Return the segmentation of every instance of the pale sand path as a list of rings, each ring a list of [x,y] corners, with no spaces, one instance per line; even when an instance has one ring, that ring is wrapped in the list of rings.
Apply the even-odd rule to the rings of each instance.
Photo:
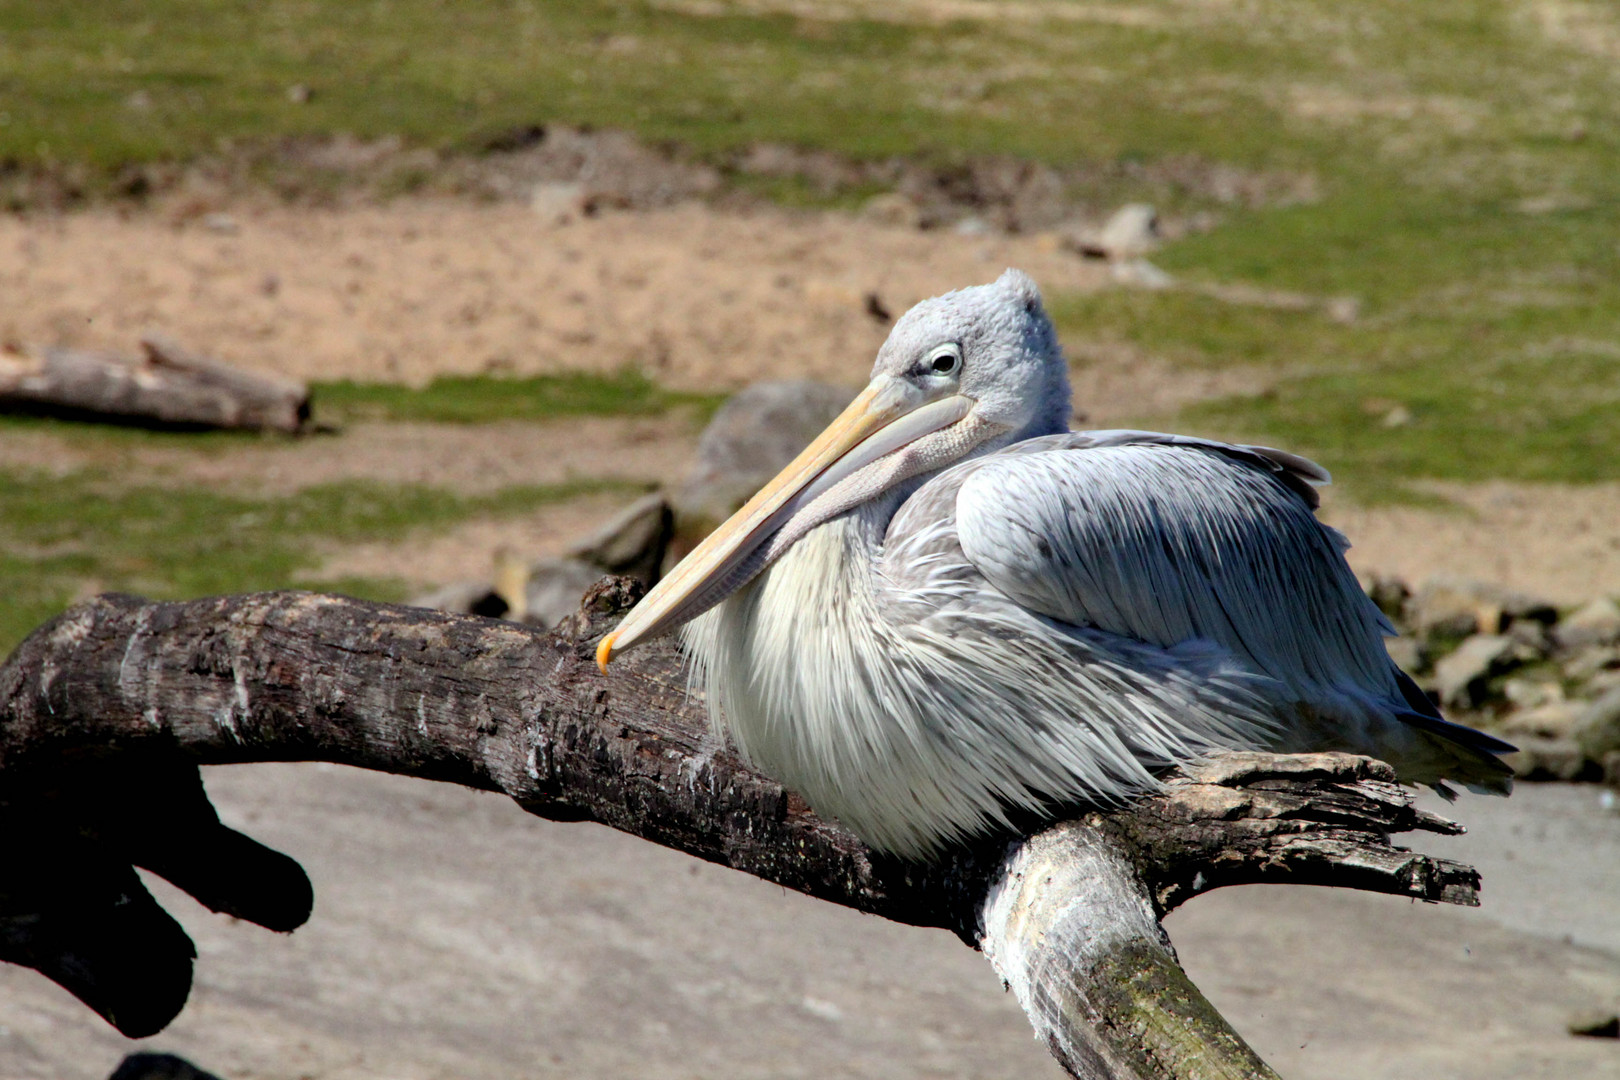
[[[287,938],[206,913],[189,900],[169,899],[201,949],[194,999],[171,1030],[131,1044],[34,972],[0,966],[0,1076],[10,1080],[103,1080],[123,1054],[139,1048],[177,1052],[229,1080],[503,1080],[543,1078],[991,1080],[1061,1076],[983,960],[945,932],[911,929],[825,904],[602,828],[538,822],[499,796],[315,764],[211,768],[205,777],[226,821],[301,859],[317,886],[313,921]],[[1527,894],[1569,892],[1571,872],[1596,896],[1619,885],[1620,819],[1593,814],[1594,790],[1536,786],[1479,814],[1486,842],[1459,845],[1484,868],[1486,908],[1464,911],[1326,889],[1227,889],[1193,901],[1167,923],[1185,964],[1221,1009],[1290,1080],[1597,1080],[1613,1076],[1620,1045],[1565,1034],[1569,1013],[1620,1001],[1620,955],[1585,947],[1620,931],[1588,933],[1589,915],[1530,908],[1537,934],[1517,929]],[[1457,809],[1466,819],[1481,800],[1467,799]]]
[[[93,211],[56,218],[0,219],[0,340],[92,346],[130,352],[143,329],[159,329],[231,363],[312,379],[341,377],[418,383],[447,372],[644,369],[673,386],[734,387],[767,376],[862,382],[887,327],[864,311],[868,293],[895,315],[925,296],[993,278],[1009,265],[1022,266],[1051,290],[1095,289],[1106,279],[1103,271],[1059,250],[1049,238],[981,237],[880,227],[844,214],[761,210],[721,214],[697,204],[551,225],[522,205],[404,199],[389,205],[328,211],[246,204],[230,211],[239,231],[224,236],[195,221],[172,225],[160,215]]]

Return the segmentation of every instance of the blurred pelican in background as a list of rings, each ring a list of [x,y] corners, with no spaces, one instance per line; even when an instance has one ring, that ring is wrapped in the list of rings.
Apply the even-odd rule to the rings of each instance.
[[[1154,787],[1161,770],[1222,749],[1347,750],[1388,760],[1405,781],[1507,793],[1512,773],[1498,758],[1508,744],[1446,720],[1388,656],[1381,638],[1395,631],[1363,592],[1343,556],[1348,542],[1313,516],[1325,470],[1285,451],[1140,431],[1071,432],[1067,366],[1033,280],[1011,269],[995,282],[926,300],[904,314],[879,352],[869,385],[818,439],[662,580],[599,645],[599,664],[649,637],[680,628],[713,723],[744,757],[879,848],[913,858],[1007,820],[1007,814],[1078,803],[1111,804]]]

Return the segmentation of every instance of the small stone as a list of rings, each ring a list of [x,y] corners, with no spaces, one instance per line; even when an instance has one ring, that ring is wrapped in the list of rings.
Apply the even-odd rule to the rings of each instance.
[[[970,215],[959,220],[953,227],[953,231],[959,235],[968,236],[984,236],[992,232],[992,226],[984,218]]]
[[[1447,636],[1465,636],[1473,632],[1500,633],[1522,620],[1549,624],[1557,618],[1556,607],[1543,599],[1505,589],[1493,584],[1450,575],[1438,575],[1426,581],[1414,594],[1408,606],[1408,616],[1419,633]]]
[[[1352,296],[1334,297],[1327,301],[1324,310],[1330,320],[1343,325],[1349,325],[1354,323],[1358,320],[1361,309],[1361,301],[1357,298]]]
[[[1568,1030],[1571,1035],[1596,1038],[1620,1039],[1620,1013],[1610,1010],[1599,1010],[1576,1015],[1568,1022]]]
[[[1519,709],[1534,709],[1544,705],[1564,701],[1563,687],[1558,683],[1539,679],[1517,678],[1509,678],[1503,683],[1502,692],[1508,702]]]
[[[1601,761],[1611,752],[1620,751],[1620,689],[1612,689],[1586,705],[1581,715],[1576,722],[1572,735],[1585,754],[1594,761]]]
[[[1544,625],[1538,621],[1526,619],[1514,619],[1505,631],[1515,644],[1515,654],[1525,662],[1535,662],[1546,658],[1552,650],[1552,641]]]
[[[1120,284],[1153,290],[1167,289],[1175,284],[1173,277],[1144,258],[1111,262],[1111,271],[1113,279]]]
[[[1511,639],[1501,634],[1476,634],[1466,640],[1453,652],[1436,663],[1434,669],[1435,683],[1444,705],[1471,707],[1481,702],[1484,696],[1484,683],[1492,675],[1498,672],[1512,647]]]
[[[1612,690],[1620,688],[1620,669],[1611,668],[1598,671],[1581,686],[1582,696],[1589,698],[1597,698]]]
[[[1583,681],[1591,678],[1602,671],[1620,666],[1620,648],[1606,647],[1588,647],[1563,660],[1562,671],[1565,677],[1575,681]]]
[[[487,599],[493,593],[487,580],[469,580],[449,584],[418,595],[405,602],[409,606],[433,609],[465,614],[471,613],[482,604],[486,604]],[[500,614],[506,611],[503,605]]]
[[[305,84],[293,84],[287,88],[286,97],[289,103],[300,105],[307,104],[314,98],[313,90]]]
[[[1404,616],[1405,607],[1412,591],[1401,578],[1374,573],[1369,575],[1361,581],[1362,588],[1378,608],[1393,622],[1399,625]]]
[[[1520,779],[1568,781],[1597,779],[1598,766],[1587,757],[1576,743],[1567,739],[1551,739],[1521,736],[1517,741],[1518,750],[1503,759]]]
[[[126,1056],[108,1080],[219,1080],[214,1074],[205,1071],[188,1061],[176,1055],[165,1053],[139,1052]]]
[[[1413,415],[1409,408],[1404,405],[1396,405],[1383,415],[1381,422],[1383,427],[1391,429],[1409,426],[1413,420]]]
[[[588,199],[583,185],[576,182],[543,182],[535,185],[530,194],[530,208],[544,223],[551,225],[565,225],[588,215]]]
[[[568,552],[569,557],[594,565],[602,572],[632,577],[649,586],[656,582],[674,531],[674,515],[663,495],[655,492],[638,499],[586,537],[575,543]]]
[[[1506,737],[1528,737],[1542,739],[1569,740],[1579,724],[1585,710],[1583,703],[1566,701],[1553,701],[1511,713],[1495,728]]]
[[[206,213],[201,219],[201,223],[205,229],[223,235],[235,235],[239,230],[239,226],[236,220],[230,215],[222,212]]]
[[[869,222],[891,227],[910,229],[920,228],[923,222],[921,209],[912,199],[898,192],[889,192],[873,196],[864,203],[861,209],[861,216]]]
[[[1574,649],[1592,645],[1610,645],[1620,641],[1620,607],[1611,599],[1603,597],[1591,601],[1557,623],[1552,632],[1556,642],[1564,649]]]
[[[1102,226],[1094,231],[1082,231],[1074,238],[1074,246],[1083,256],[1118,261],[1138,260],[1158,247],[1160,237],[1159,220],[1155,209],[1150,204],[1126,204],[1115,212]]]
[[[1410,675],[1421,673],[1428,665],[1427,651],[1421,642],[1409,636],[1385,639],[1386,649],[1392,661],[1403,671]]]

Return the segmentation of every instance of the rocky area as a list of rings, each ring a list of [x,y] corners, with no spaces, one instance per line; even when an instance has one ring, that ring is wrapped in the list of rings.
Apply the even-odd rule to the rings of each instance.
[[[1548,601],[1486,583],[1455,577],[1435,577],[1414,588],[1398,578],[1371,576],[1364,582],[1369,594],[1401,633],[1389,642],[1390,655],[1455,719],[1498,733],[1521,748],[1511,761],[1521,778],[1599,781],[1620,785],[1620,606],[1610,597],[1598,597],[1578,606],[1562,608]]]

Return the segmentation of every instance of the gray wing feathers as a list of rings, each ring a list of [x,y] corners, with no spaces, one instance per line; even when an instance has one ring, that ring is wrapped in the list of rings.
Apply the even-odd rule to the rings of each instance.
[[[1286,451],[1257,445],[1231,444],[1189,436],[1131,429],[1108,429],[1065,433],[1026,440],[1002,450],[1000,455],[1016,455],[1048,452],[1054,450],[1084,450],[1124,446],[1170,446],[1203,451],[1256,467],[1267,472],[1301,499],[1313,510],[1318,508],[1320,501],[1316,486],[1331,483],[1331,474],[1317,463]]]
[[[1362,592],[1342,557],[1343,538],[1315,520],[1305,493],[1326,474],[1303,459],[1275,451],[1138,432],[1092,432],[1033,439],[972,463],[960,480],[954,515],[962,551],[990,583],[1016,602],[1052,618],[1168,647],[1196,638],[1216,643],[1307,699],[1400,698],[1380,637],[1388,624]]]

